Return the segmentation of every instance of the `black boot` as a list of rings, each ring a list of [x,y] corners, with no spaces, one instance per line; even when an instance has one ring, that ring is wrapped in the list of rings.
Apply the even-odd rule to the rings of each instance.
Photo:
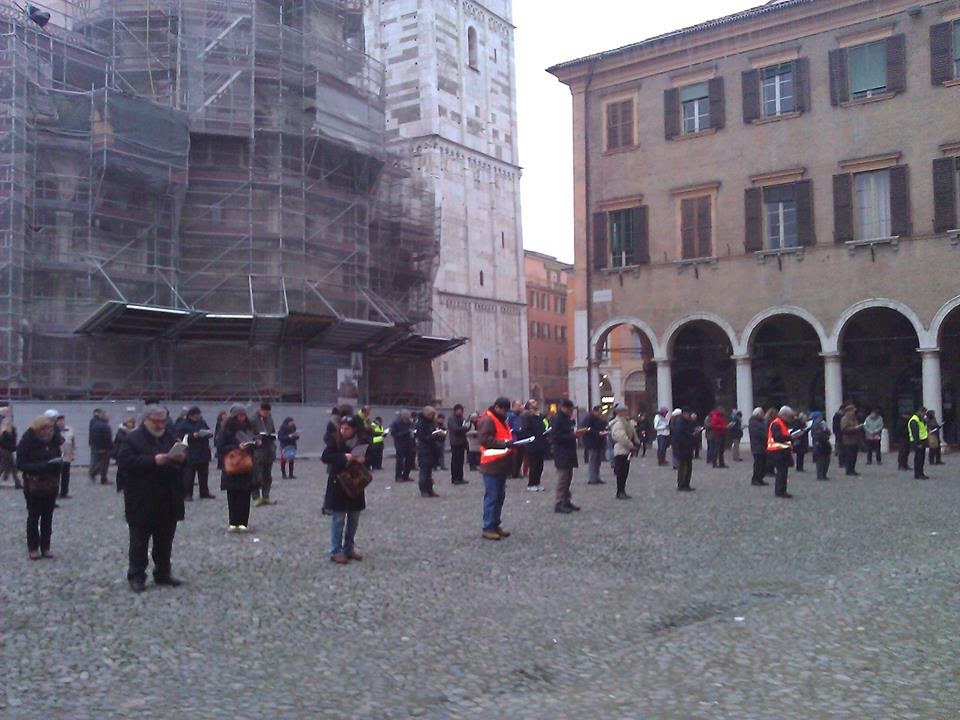
[[[295,479],[294,470],[294,461],[291,460],[289,463],[289,473],[288,478],[291,479]]]
[[[570,508],[567,504],[561,503],[557,503],[555,506],[555,512],[563,514],[569,514],[573,512],[572,508]]]

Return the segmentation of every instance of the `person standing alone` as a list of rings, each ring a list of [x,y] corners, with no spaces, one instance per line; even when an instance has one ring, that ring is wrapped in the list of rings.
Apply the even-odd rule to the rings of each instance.
[[[867,449],[867,465],[872,465],[874,454],[876,457],[877,466],[882,464],[881,451],[881,439],[884,426],[883,418],[879,415],[879,410],[875,408],[870,413],[864,421],[863,426]]]
[[[462,485],[468,482],[464,478],[464,466],[467,450],[467,434],[469,427],[468,423],[464,416],[464,407],[460,404],[455,404],[448,428],[448,434],[451,453],[451,462],[450,469],[452,485]]]
[[[107,476],[110,460],[110,451],[113,444],[113,435],[109,423],[109,416],[98,407],[94,412],[89,425],[88,443],[90,448],[90,465],[88,473],[91,481],[94,482],[99,474],[101,484],[108,484]]]
[[[680,416],[676,418],[672,429],[670,442],[674,450],[674,454],[677,464],[677,490],[681,492],[692,492],[696,489],[691,487],[692,473],[695,445],[698,441],[699,434],[702,430],[695,422],[690,408],[686,407],[681,410]]]

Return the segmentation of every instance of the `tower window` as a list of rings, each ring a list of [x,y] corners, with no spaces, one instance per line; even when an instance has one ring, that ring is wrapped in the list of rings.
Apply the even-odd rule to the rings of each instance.
[[[468,63],[470,68],[477,70],[478,68],[478,51],[477,34],[475,28],[471,26],[468,30],[467,36],[468,40]]]

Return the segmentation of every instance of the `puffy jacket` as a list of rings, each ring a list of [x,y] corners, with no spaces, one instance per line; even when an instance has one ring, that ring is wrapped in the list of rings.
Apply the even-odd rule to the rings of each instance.
[[[59,477],[60,471],[60,464],[50,464],[49,461],[55,458],[61,457],[60,445],[55,438],[45,442],[30,427],[20,439],[16,449],[16,466],[21,472],[36,476],[47,477],[54,476]]]
[[[628,456],[638,447],[640,443],[632,423],[626,418],[617,417],[609,424],[610,435],[614,448],[614,454],[617,456]]]

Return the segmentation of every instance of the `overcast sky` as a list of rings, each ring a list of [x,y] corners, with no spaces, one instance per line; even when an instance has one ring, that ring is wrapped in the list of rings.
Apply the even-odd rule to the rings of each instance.
[[[520,163],[523,167],[522,203],[524,247],[556,256],[565,261],[573,261],[572,155],[571,98],[568,88],[544,70],[551,65],[600,51],[612,49],[680,28],[763,4],[763,0],[685,0],[674,5],[646,0],[593,0],[586,4],[579,0],[513,0],[513,20],[517,28],[515,37],[518,97]]]

